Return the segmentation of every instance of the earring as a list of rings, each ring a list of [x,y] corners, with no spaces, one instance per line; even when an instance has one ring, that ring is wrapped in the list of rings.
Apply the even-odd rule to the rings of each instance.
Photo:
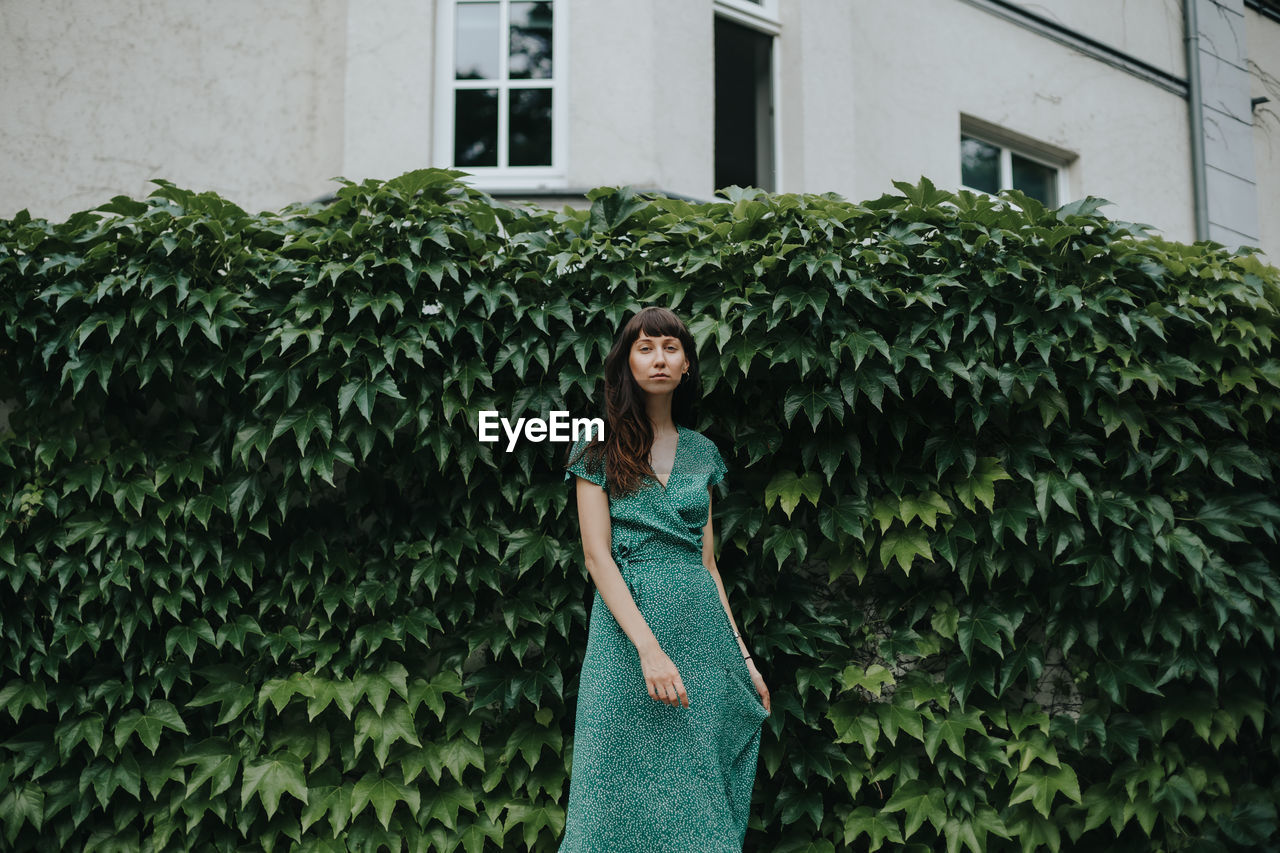
[[[679,384],[681,385],[685,384],[689,377],[688,371],[687,371],[682,374],[682,377]]]

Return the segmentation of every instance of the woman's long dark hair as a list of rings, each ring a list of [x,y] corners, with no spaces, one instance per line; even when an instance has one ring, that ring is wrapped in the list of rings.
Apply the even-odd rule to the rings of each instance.
[[[684,322],[667,308],[651,306],[640,310],[623,326],[605,360],[604,380],[606,431],[604,440],[589,443],[582,454],[589,472],[598,471],[602,455],[610,493],[625,494],[636,491],[647,478],[656,477],[649,462],[654,436],[644,403],[645,395],[632,374],[629,359],[632,346],[641,333],[654,337],[671,336],[680,340],[689,366],[687,377],[675,389],[672,401],[672,419],[677,425],[692,428],[695,421],[695,408],[701,394],[699,367],[694,341]]]

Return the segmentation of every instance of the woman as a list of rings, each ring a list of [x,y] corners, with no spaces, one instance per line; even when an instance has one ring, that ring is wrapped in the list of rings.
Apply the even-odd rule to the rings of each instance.
[[[700,384],[694,342],[683,322],[669,310],[649,306],[633,317],[618,336],[605,362],[606,438],[589,446],[583,439],[570,452],[566,482],[574,482],[586,565],[596,590],[579,690],[566,825],[560,853],[583,851],[742,851],[764,717],[770,713],[769,691],[735,623],[713,553],[711,490],[727,470],[714,443],[689,427]]]

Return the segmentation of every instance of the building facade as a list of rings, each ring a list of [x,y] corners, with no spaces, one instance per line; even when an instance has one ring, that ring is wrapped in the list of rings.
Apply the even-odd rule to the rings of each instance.
[[[732,184],[789,192],[835,192],[855,201],[893,191],[892,181],[928,177],[938,186],[992,191],[1013,186],[1054,205],[1089,194],[1112,200],[1108,215],[1149,224],[1169,238],[1261,247],[1274,264],[1280,260],[1280,0],[1038,0],[631,0],[292,0],[280,3],[113,0],[0,1],[0,217],[22,210],[57,219],[121,193],[144,197],[154,176],[221,194],[252,211],[322,197],[335,189],[333,178],[385,178],[427,165],[462,169],[471,183],[496,195],[553,204],[584,204],[583,192],[597,185],[625,185],[705,201]]]

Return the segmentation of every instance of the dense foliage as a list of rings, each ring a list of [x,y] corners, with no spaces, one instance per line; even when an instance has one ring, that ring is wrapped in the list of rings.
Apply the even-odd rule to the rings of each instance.
[[[706,394],[699,423],[731,467],[716,509],[721,573],[771,689],[748,850],[1248,850],[1276,837],[1280,785],[1277,500],[1280,277],[1254,255],[1173,243],[1102,215],[1096,198],[1048,211],[1016,192],[998,199],[938,191],[926,181],[871,202],[730,190],[727,203],[697,205],[608,187],[591,192],[591,209],[553,212],[504,205],[457,182],[458,173],[427,169],[385,182],[343,183],[332,202],[249,215],[224,199],[163,183],[147,200],[121,198],[63,221],[0,219],[0,226],[0,547],[0,836],[6,849],[554,850],[564,819],[577,681],[590,601],[561,444],[522,442],[511,453],[476,438],[477,413],[598,415],[596,383],[615,328],[643,303],[666,304],[688,318],[699,345]]]

